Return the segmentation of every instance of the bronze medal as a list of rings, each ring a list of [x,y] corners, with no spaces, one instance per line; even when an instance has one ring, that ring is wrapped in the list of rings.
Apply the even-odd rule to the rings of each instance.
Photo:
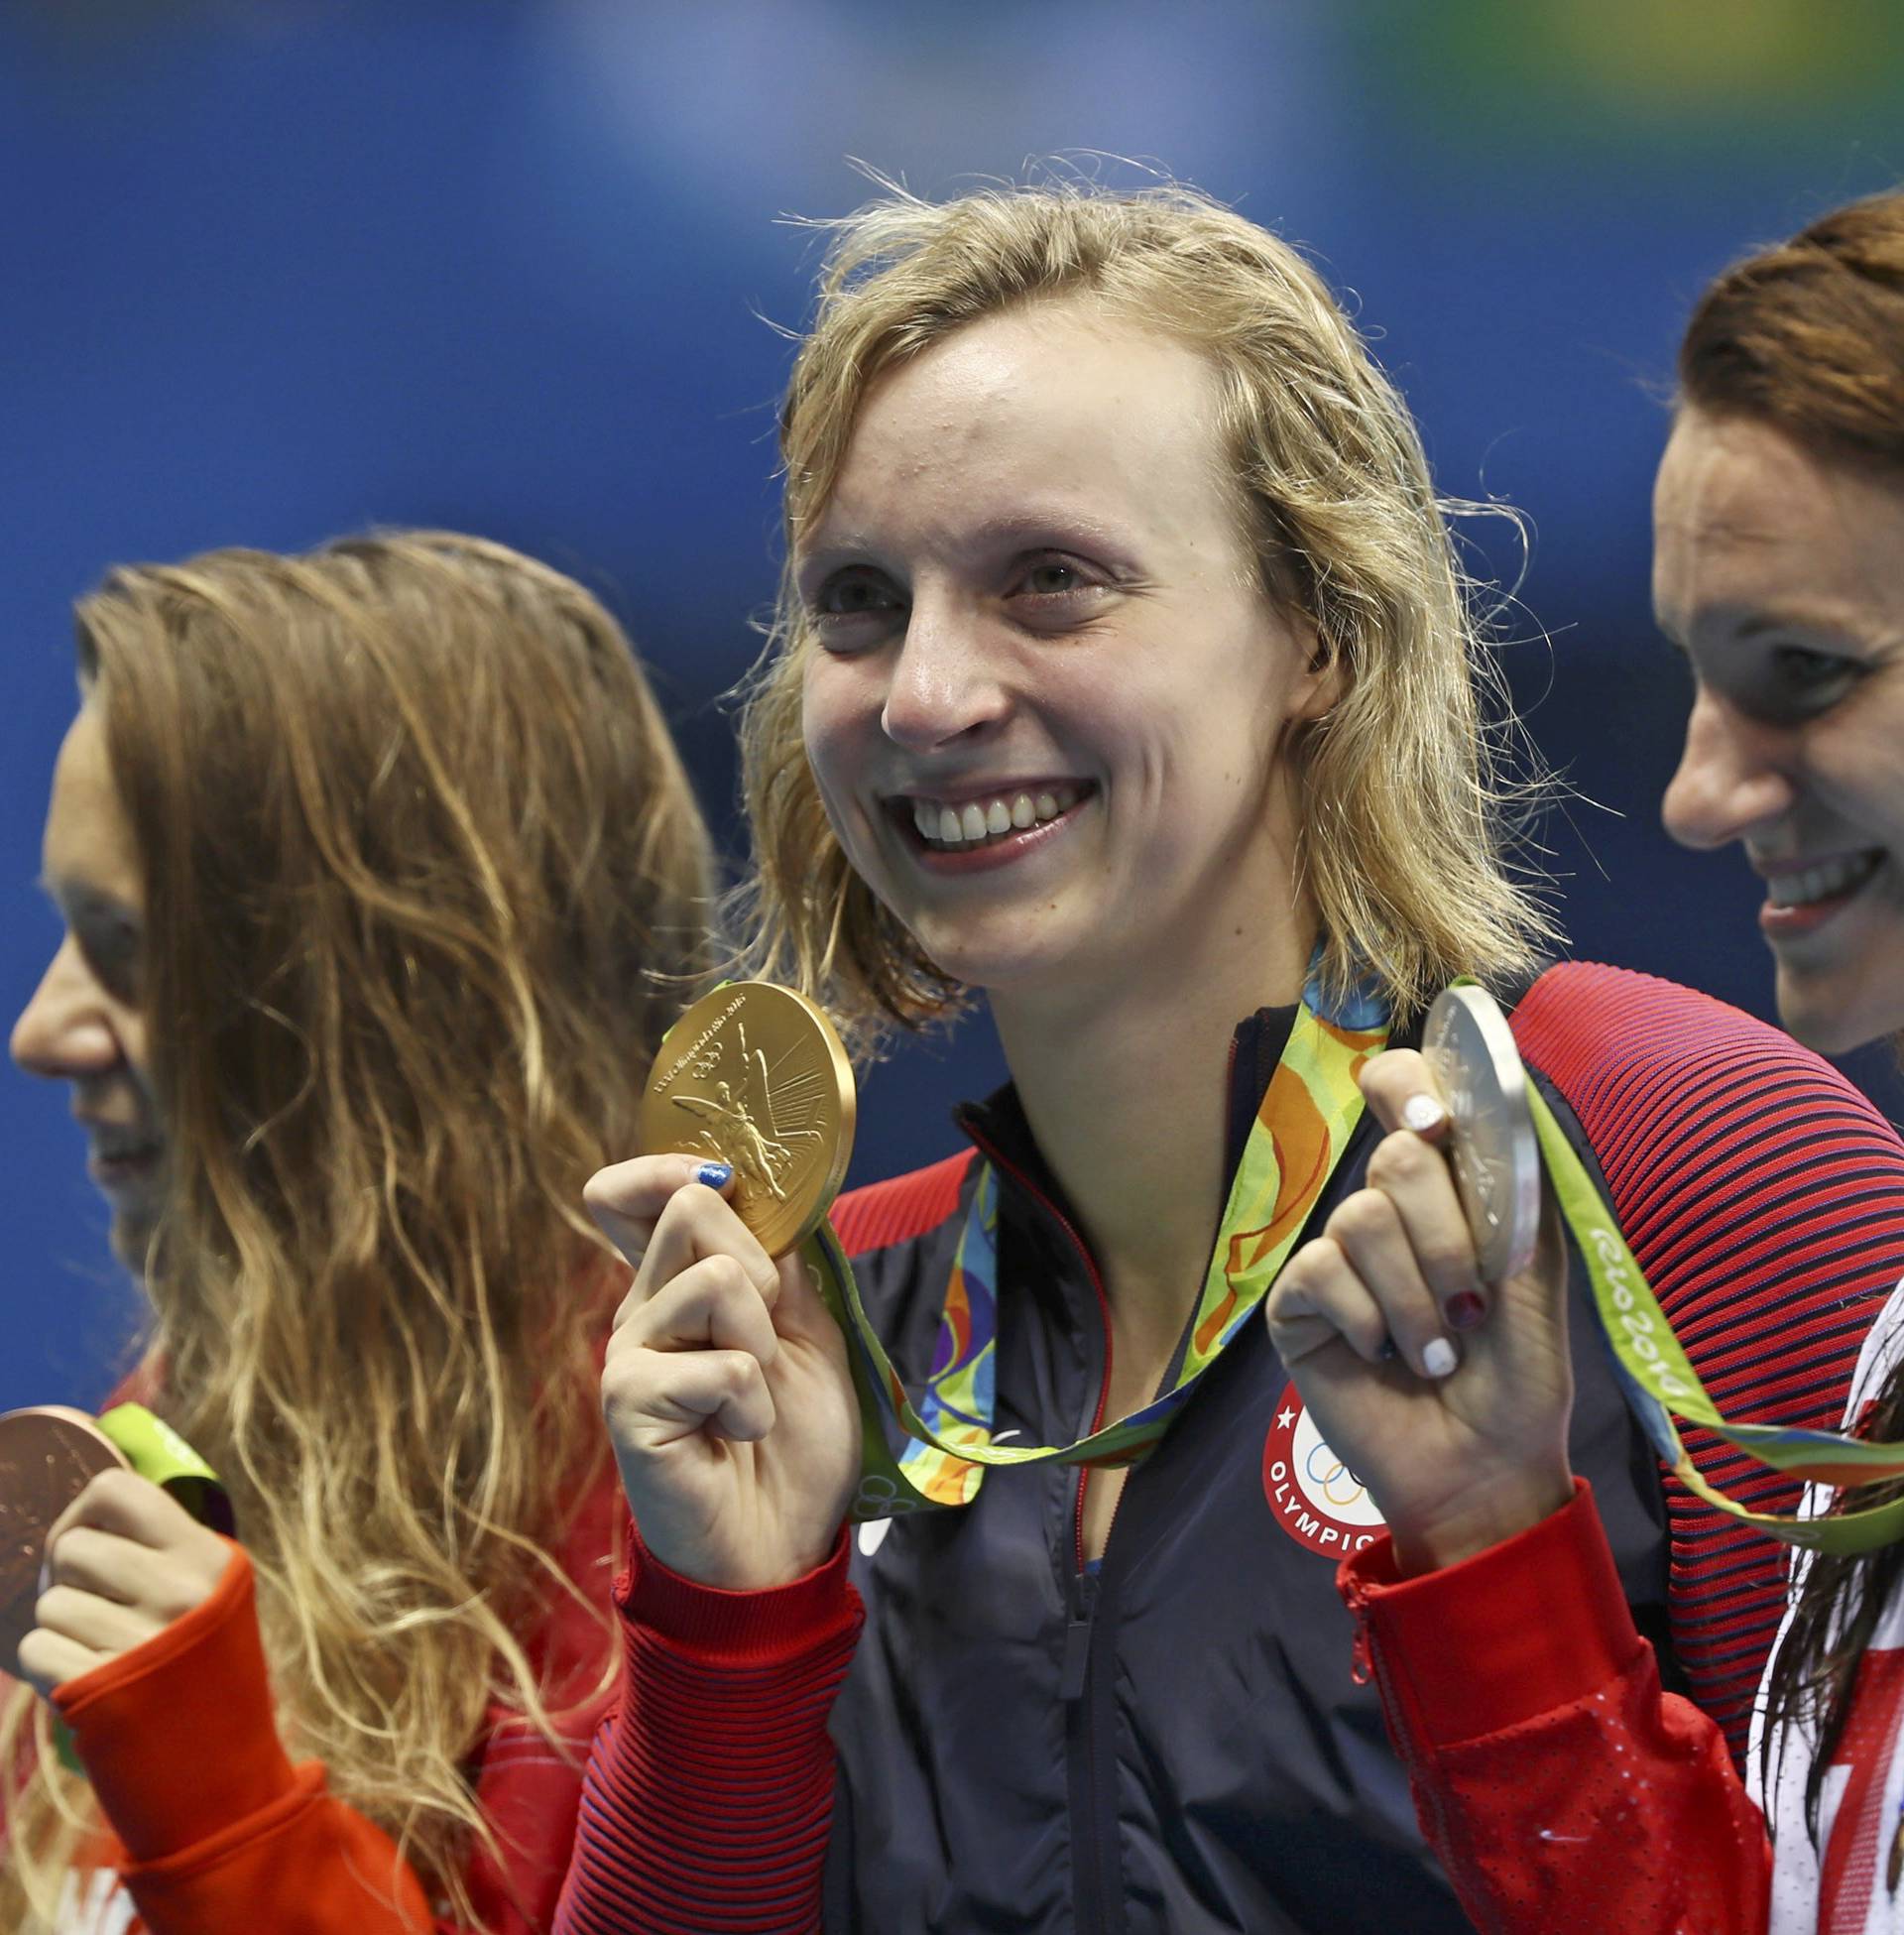
[[[643,1104],[642,1137],[645,1153],[677,1151],[729,1163],[736,1173],[731,1202],[771,1257],[791,1252],[817,1228],[838,1193],[852,1151],[857,1096],[850,1062],[835,1028],[817,1006],[790,990],[763,982],[728,983],[697,1002],[675,1023],[655,1059]]]
[[[0,1413],[0,1670],[13,1672],[19,1644],[36,1625],[35,1610],[40,1594],[47,1532],[95,1475],[128,1462],[92,1420],[79,1411],[60,1406],[41,1406]]]
[[[1509,1027],[1492,997],[1476,985],[1448,987],[1431,1006],[1424,1028],[1422,1051],[1434,1074],[1451,1118],[1450,1155],[1484,1280],[1496,1284],[1525,1269],[1533,1256],[1539,1232],[1542,1163],[1527,1093],[1527,1076]]]

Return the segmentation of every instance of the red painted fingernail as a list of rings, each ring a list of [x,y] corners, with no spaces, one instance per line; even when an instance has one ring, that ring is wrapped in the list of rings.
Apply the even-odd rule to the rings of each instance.
[[[1446,1307],[1446,1315],[1452,1326],[1459,1330],[1471,1329],[1480,1323],[1486,1315],[1487,1306],[1482,1296],[1473,1291],[1463,1291],[1451,1298]]]

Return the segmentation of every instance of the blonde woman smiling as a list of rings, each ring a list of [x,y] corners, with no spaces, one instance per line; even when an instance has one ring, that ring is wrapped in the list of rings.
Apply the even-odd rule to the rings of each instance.
[[[765,965],[827,1000],[856,1036],[934,1020],[982,992],[1013,1079],[962,1119],[970,1149],[841,1202],[835,1219],[881,1340],[939,1437],[1076,1457],[986,1471],[920,1438],[902,1459],[932,1509],[842,1538],[860,1455],[843,1346],[798,1259],[770,1262],[722,1193],[677,1156],[629,1160],[595,1179],[590,1201],[638,1272],[607,1357],[605,1411],[642,1540],[622,1600],[630,1660],[620,1712],[596,1743],[564,1928],[1130,1931],[1457,1930],[1467,1923],[1425,1846],[1371,1687],[1352,1680],[1335,1563],[1379,1528],[1302,1408],[1253,1312],[1298,1236],[1364,1193],[1379,1132],[1361,1112],[1356,1070],[1385,1040],[1412,1040],[1424,1000],[1464,968],[1518,996],[1520,1037],[1587,1149],[1652,1177],[1688,1216],[1735,1187],[1722,1165],[1599,1098],[1665,1041],[1701,1103],[1754,1112],[1766,1155],[1833,1129],[1904,1181],[1904,1153],[1853,1090],[1774,1032],[1665,983],[1535,958],[1542,923],[1505,869],[1474,684],[1483,662],[1414,426],[1318,278],[1275,237],[1197,196],[1028,190],[879,204],[843,225],[783,411],[788,569],[779,625],[745,726]],[[1777,1555],[1747,1551],[1658,1471],[1602,1366],[1576,1409],[1575,1450],[1614,1507],[1621,1577],[1638,1616],[1714,1713],[1739,1718],[1779,1615]],[[1657,1263],[1670,1301],[1726,1267],[1733,1291],[1700,1345],[1715,1373],[1741,1348],[1781,1267],[1859,1310],[1904,1271],[1904,1229],[1878,1245],[1824,1192],[1794,1206],[1779,1257],[1685,1248]],[[1790,1412],[1823,1421],[1843,1401],[1854,1339],[1812,1342]],[[1474,1305],[1395,1337],[1421,1377],[1452,1370]]]

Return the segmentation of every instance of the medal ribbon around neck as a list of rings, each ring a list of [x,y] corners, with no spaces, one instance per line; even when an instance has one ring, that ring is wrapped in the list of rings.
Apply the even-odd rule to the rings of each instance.
[[[1363,1063],[1386,1044],[1388,1022],[1384,1005],[1366,989],[1331,1002],[1313,970],[1289,1036],[1245,1144],[1174,1386],[1142,1408],[1066,1447],[993,1443],[996,1400],[998,1180],[991,1162],[981,1164],[952,1268],[931,1372],[914,1407],[868,1318],[849,1263],[829,1223],[805,1249],[824,1299],[846,1334],[862,1419],[862,1480],[849,1512],[856,1521],[972,1502],[988,1467],[1051,1462],[1097,1467],[1133,1465],[1156,1444],[1203,1373],[1254,1312],[1290,1253],[1344,1151],[1364,1105],[1356,1078]],[[909,1440],[895,1461],[883,1422],[892,1416]]]
[[[1597,1313],[1611,1349],[1629,1404],[1663,1462],[1688,1489],[1722,1512],[1791,1545],[1839,1553],[1865,1551],[1904,1537],[1904,1497],[1874,1507],[1811,1517],[1754,1512],[1705,1479],[1683,1444],[1674,1416],[1704,1428],[1772,1470],[1838,1489],[1904,1477],[1904,1443],[1876,1443],[1822,1430],[1728,1420],[1713,1401],[1617,1227],[1615,1218],[1531,1078],[1526,1089],[1548,1177],[1589,1271]]]

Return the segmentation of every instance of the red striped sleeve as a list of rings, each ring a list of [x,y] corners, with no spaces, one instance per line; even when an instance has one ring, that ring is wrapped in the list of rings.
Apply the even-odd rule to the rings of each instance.
[[[1717,1404],[1729,1415],[1787,1425],[1838,1428],[1864,1333],[1904,1271],[1904,1145],[1866,1099],[1835,1069],[1776,1029],[1719,1002],[1655,978],[1593,964],[1567,963],[1542,975],[1512,1016],[1518,1043],[1572,1106],[1597,1155],[1624,1235]],[[1698,1701],[1725,1729],[1735,1756],[1742,1753],[1752,1699],[1786,1597],[1784,1549],[1708,1507],[1669,1477],[1670,1616],[1675,1649]],[[1755,1511],[1795,1512],[1802,1487],[1691,1427],[1684,1440],[1704,1476]]]
[[[819,1926],[821,1884],[833,1798],[833,1754],[825,1723],[854,1649],[864,1614],[848,1579],[845,1533],[830,1560],[806,1578],[771,1591],[734,1594],[696,1585],[659,1565],[635,1540],[631,1568],[614,1595],[625,1616],[626,1655],[620,1705],[599,1734],[589,1759],[572,1861],[555,1923],[555,1935],[799,1935]]]
[[[844,1194],[830,1213],[833,1226],[850,1258],[908,1242],[946,1220],[956,1209],[964,1180],[977,1151],[968,1149],[932,1165]]]

